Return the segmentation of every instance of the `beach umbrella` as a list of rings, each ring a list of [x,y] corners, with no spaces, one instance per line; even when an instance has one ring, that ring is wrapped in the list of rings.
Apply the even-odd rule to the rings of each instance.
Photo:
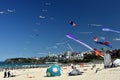
[[[55,64],[51,65],[51,66],[47,68],[46,73],[47,78],[48,77],[59,76],[61,75],[61,70],[60,66],[59,66]]]

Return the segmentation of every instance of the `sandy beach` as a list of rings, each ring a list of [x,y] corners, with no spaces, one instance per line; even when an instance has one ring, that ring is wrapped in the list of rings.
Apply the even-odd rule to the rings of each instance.
[[[11,72],[12,73],[17,76],[13,77],[5,78],[3,78],[4,72],[0,72],[0,80],[64,80],[62,79],[67,80],[120,80],[120,76],[119,78],[120,74],[119,75],[120,71],[120,67],[110,68],[104,69],[103,64],[96,64],[96,67],[92,70],[91,71],[92,64],[85,64],[84,67],[79,67],[81,66],[77,65],[77,69],[78,69],[83,72],[85,72],[81,75],[73,76],[68,76],[68,71],[72,70],[70,66],[62,67],[61,70],[62,68],[61,72],[61,76],[53,77],[46,77],[46,69],[48,68],[40,68],[24,69],[14,70],[10,70]],[[96,74],[96,69],[99,68],[99,70]]]

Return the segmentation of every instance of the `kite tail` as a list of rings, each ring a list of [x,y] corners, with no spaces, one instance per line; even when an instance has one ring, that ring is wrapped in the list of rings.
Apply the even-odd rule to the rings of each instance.
[[[76,39],[69,34],[67,34],[66,37],[68,37],[68,38],[73,40],[83,45],[93,51],[93,49],[89,46],[81,41]]]
[[[112,30],[110,30],[110,31],[118,33],[120,33],[120,31]]]

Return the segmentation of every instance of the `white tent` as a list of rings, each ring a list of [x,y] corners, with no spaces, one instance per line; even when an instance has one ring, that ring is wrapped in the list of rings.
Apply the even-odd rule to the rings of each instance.
[[[113,63],[116,65],[114,66],[120,66],[120,59],[116,59]]]

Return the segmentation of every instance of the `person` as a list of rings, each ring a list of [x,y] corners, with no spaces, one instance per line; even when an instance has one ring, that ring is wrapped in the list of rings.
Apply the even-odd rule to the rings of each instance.
[[[76,69],[76,66],[73,64],[71,64],[71,68],[74,69]]]
[[[97,68],[95,73],[96,73],[102,69],[98,68]]]
[[[110,67],[112,68],[116,66],[115,65],[112,60]]]
[[[8,71],[8,77],[11,77],[10,71]]]
[[[93,70],[96,66],[96,64],[93,64],[91,70]]]
[[[98,67],[96,70],[96,74],[98,71]]]
[[[110,68],[111,58],[110,51],[108,49],[107,52],[104,48],[103,50],[104,56],[104,68]]]
[[[4,78],[8,77],[7,76],[7,72],[5,70],[4,74]]]

